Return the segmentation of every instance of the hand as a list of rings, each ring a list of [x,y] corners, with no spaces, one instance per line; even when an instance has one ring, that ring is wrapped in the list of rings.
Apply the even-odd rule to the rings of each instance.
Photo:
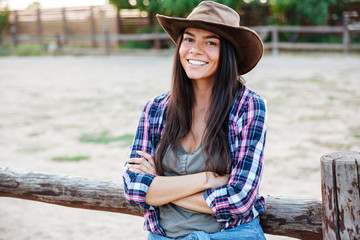
[[[209,187],[210,188],[215,188],[220,187],[227,184],[229,180],[230,175],[229,174],[223,175],[225,176],[220,176],[214,172],[206,172],[207,181],[206,183]]]
[[[132,158],[127,160],[128,164],[126,166],[130,171],[138,173],[147,174],[157,175],[156,171],[154,158],[150,154],[140,151],[135,152],[142,157],[138,158]]]

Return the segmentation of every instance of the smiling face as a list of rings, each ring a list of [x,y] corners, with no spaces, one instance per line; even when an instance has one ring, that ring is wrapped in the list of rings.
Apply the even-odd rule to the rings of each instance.
[[[180,46],[179,51],[180,61],[188,77],[193,80],[199,80],[214,81],[214,75],[217,70],[220,52],[220,37],[216,34],[205,30],[194,28],[187,28],[184,32],[183,39]]]

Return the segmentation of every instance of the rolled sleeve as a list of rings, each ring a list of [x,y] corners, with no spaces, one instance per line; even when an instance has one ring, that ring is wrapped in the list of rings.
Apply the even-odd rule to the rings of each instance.
[[[123,179],[124,185],[125,197],[128,203],[132,205],[139,205],[145,208],[151,208],[145,202],[145,197],[149,187],[153,180],[156,175],[145,174],[141,174],[130,171],[125,165],[123,173]],[[139,121],[135,137],[129,153],[129,158],[139,157],[135,151],[143,151],[148,153],[154,155],[155,150],[153,138],[154,133],[152,129],[150,114],[151,110],[153,106],[153,101],[149,101],[145,106]]]
[[[232,153],[232,163],[230,176],[228,184],[222,187],[211,189],[204,191],[204,197],[207,203],[214,213],[214,215],[218,221],[228,221],[230,218],[235,219],[244,218],[249,215],[253,208],[258,197],[259,186],[262,174],[263,156],[266,134],[267,115],[266,110],[266,104],[264,100],[258,96],[252,96],[237,120],[234,133],[234,142],[229,146]]]
[[[125,193],[125,197],[127,201],[130,205],[139,205],[145,208],[150,208],[150,206],[146,204],[145,199],[147,191],[155,176],[155,175],[142,174],[136,173],[130,171],[125,167],[123,176]]]

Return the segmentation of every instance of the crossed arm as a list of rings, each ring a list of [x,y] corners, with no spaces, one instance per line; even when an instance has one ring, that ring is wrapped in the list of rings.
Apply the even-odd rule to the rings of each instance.
[[[202,172],[200,173],[178,176],[156,176],[149,187],[145,200],[148,205],[156,206],[160,206],[168,203],[172,203],[185,208],[195,211],[209,214],[213,214],[213,212],[207,204],[203,196],[203,190],[219,187],[227,184],[229,177],[228,175],[223,176],[219,176],[212,172]],[[138,158],[132,158],[127,160],[127,167],[130,171],[138,173],[156,175],[154,159],[150,154],[140,151],[136,153],[142,157]]]

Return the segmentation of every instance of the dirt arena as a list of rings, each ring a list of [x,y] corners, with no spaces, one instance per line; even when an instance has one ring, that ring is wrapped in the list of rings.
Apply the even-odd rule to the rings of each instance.
[[[121,181],[122,168],[142,109],[148,99],[169,90],[173,57],[169,54],[155,55],[136,56],[26,57],[12,57],[0,58],[0,166],[19,168],[35,171],[78,176],[101,180]],[[277,57],[266,55],[252,72],[244,76],[247,81],[247,85],[267,100],[269,121],[265,155],[265,165],[261,191],[262,195],[274,195],[320,198],[320,157],[325,154],[338,151],[360,151],[360,56],[331,55],[281,55]],[[99,240],[137,240],[146,239],[146,232],[142,231],[142,218],[105,212],[75,209],[18,199],[0,198],[0,240]],[[291,239],[267,235],[270,240]]]

